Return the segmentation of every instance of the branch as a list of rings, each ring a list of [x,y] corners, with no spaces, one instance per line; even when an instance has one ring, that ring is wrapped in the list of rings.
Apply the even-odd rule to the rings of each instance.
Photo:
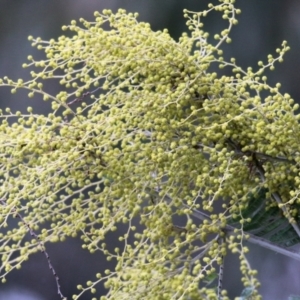
[[[265,171],[261,162],[259,162],[258,158],[263,158],[269,161],[272,160],[284,162],[293,163],[293,161],[280,157],[274,157],[264,154],[256,152],[250,151],[245,152],[241,150],[241,147],[229,138],[227,141],[228,145],[234,150],[236,154],[243,156],[251,156],[255,165],[257,171],[263,184],[266,180],[265,175]],[[277,192],[272,192],[274,193],[271,193],[272,198],[277,202],[279,208],[283,211],[284,215],[289,221],[291,225],[299,237],[300,239],[300,229],[297,223],[293,222],[293,218],[288,210],[283,204],[281,197]]]
[[[298,252],[294,251],[282,246],[279,246],[263,238],[259,237],[247,232],[244,233],[249,237],[244,239],[252,244],[256,244],[260,246],[273,251],[279,253],[296,260],[300,261],[300,255]],[[204,213],[199,211],[200,210],[192,209],[188,206],[189,205],[183,204],[184,206],[192,211],[192,215],[196,218],[202,220],[202,221],[207,220],[212,223],[212,222],[209,216]],[[228,225],[226,225],[224,229],[226,233],[231,234],[236,234],[235,232],[236,228],[232,226]]]
[[[277,203],[279,208],[283,211],[284,215],[284,216],[288,218],[291,225],[300,238],[300,229],[298,225],[299,224],[292,222],[293,218],[288,210],[283,204],[283,202],[280,196],[277,192],[274,192],[270,194]],[[253,156],[253,160],[256,166],[258,172],[263,183],[264,181],[265,183],[265,172],[262,165],[260,164],[255,155]]]
[[[276,157],[266,154],[254,151],[242,151],[240,146],[238,145],[229,138],[226,142],[228,143],[235,152],[237,154],[241,156],[249,156],[253,157],[254,156],[257,158],[263,159],[269,161],[274,161],[291,163],[295,163],[295,161],[294,160],[290,160],[284,157]]]
[[[219,266],[218,283],[218,299],[221,299],[221,294],[223,286],[224,265],[224,257],[222,254],[222,262],[220,266]],[[224,239],[222,236],[219,240],[219,243],[222,244],[224,243]]]
[[[45,256],[47,260],[50,271],[51,270],[56,282],[58,292],[57,290],[57,292],[61,299],[68,299],[62,294],[61,289],[61,287],[59,282],[59,278],[51,262],[49,254],[47,252],[43,243],[37,234],[33,231],[29,225],[24,219],[21,214],[17,212],[15,206],[12,210],[21,221],[28,230],[31,236],[37,239],[38,243],[40,247],[41,252],[44,253]],[[6,205],[6,204],[5,200],[1,199],[0,198],[0,203],[1,201],[2,205]]]
[[[90,92],[90,91],[83,93],[82,96],[78,97],[67,103],[69,105],[71,105],[77,102],[80,102],[81,101],[86,97],[92,94],[93,94],[101,88],[99,87],[94,90]]]

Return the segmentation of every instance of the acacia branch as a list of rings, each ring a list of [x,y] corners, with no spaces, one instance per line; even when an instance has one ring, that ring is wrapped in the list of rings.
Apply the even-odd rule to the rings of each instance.
[[[294,162],[281,157],[274,157],[256,152],[249,151],[243,152],[240,146],[230,139],[228,139],[227,142],[229,146],[233,149],[236,154],[243,156],[251,156],[255,165],[255,167],[258,173],[262,183],[266,182],[265,171],[262,164],[258,159],[259,158],[263,158],[269,161],[278,161],[292,163]],[[271,193],[272,198],[277,202],[279,208],[283,211],[284,215],[289,221],[291,225],[297,234],[300,239],[300,229],[298,225],[298,224],[293,221],[293,218],[287,208],[285,207],[280,195],[276,192],[272,192],[274,193]]]
[[[276,192],[272,192],[274,193],[271,193],[272,198],[277,202],[278,206],[283,212],[285,217],[287,217],[291,225],[300,238],[300,229],[297,223],[293,222],[293,218],[287,208],[283,204],[283,202],[280,195]],[[258,172],[263,183],[264,181],[265,183],[265,172],[262,165],[259,162],[255,155],[254,154],[253,159],[255,164]]]
[[[245,240],[253,244],[255,244],[278,253],[282,254],[293,259],[300,261],[300,255],[298,252],[294,251],[282,246],[279,246],[263,238],[259,237],[247,232],[244,232],[247,237],[247,239],[245,236]],[[200,211],[195,209],[191,209],[188,205],[183,204],[186,208],[190,209],[194,217],[203,221],[206,220],[212,223],[212,221],[208,215]],[[226,225],[224,229],[223,230],[228,234],[238,234],[235,232],[236,228],[230,225]]]

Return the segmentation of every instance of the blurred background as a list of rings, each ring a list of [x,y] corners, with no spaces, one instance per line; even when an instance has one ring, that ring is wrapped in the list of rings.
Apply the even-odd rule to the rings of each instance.
[[[27,62],[27,55],[32,54],[35,58],[44,57],[42,53],[31,47],[26,37],[30,35],[44,39],[56,38],[62,34],[61,25],[69,24],[72,19],[84,18],[93,21],[93,12],[108,8],[115,10],[122,8],[139,13],[139,20],[150,23],[153,30],[167,29],[176,40],[183,31],[187,31],[182,12],[184,8],[196,11],[204,9],[211,0],[88,0],[24,0],[20,1],[0,0],[0,77],[7,75],[13,79],[28,78],[28,69],[22,69],[22,63]],[[298,69],[300,65],[300,2],[296,0],[274,0],[270,1],[253,0],[249,1],[237,1],[237,6],[243,10],[239,18],[239,25],[234,27],[231,35],[233,42],[225,47],[225,57],[235,57],[238,64],[244,67],[251,66],[256,67],[259,60],[265,60],[268,54],[276,54],[275,49],[280,46],[283,40],[287,40],[291,48],[285,57],[284,63],[276,66],[275,71],[267,73],[271,83],[282,82],[282,91],[290,94],[296,102],[300,102],[300,73]],[[258,270],[262,286],[260,290],[264,299],[283,300],[292,295],[300,295],[300,262],[294,261],[283,256],[258,247],[250,246],[252,250],[249,255],[253,268]],[[107,268],[107,262],[99,255],[91,255],[86,251],[81,249],[80,240],[71,239],[64,243],[47,245],[47,250],[61,281],[63,293],[70,299],[72,294],[76,293],[76,285],[95,278],[96,272]],[[42,253],[37,253],[17,271],[12,272],[7,278],[7,283],[0,286],[0,299],[13,300],[51,300],[58,299],[55,281],[48,267],[47,262]],[[21,91],[12,96],[9,89],[0,88],[0,108],[11,107],[12,110],[25,110],[27,106],[32,106],[35,112],[47,113],[50,107],[39,98],[29,99]],[[239,281],[240,274],[236,258],[230,257],[225,261],[225,271],[224,286],[228,289],[231,300],[240,294],[243,288]],[[206,28],[212,36],[224,27],[225,23],[217,12],[207,19]],[[82,299],[91,299],[92,295],[86,294]],[[110,242],[113,246],[115,239],[112,235]],[[57,93],[57,87],[53,86],[53,94]]]

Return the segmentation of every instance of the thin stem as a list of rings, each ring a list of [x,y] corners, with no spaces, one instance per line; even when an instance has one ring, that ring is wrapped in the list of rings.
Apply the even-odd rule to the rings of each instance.
[[[223,279],[224,263],[224,257],[223,255],[221,256],[222,260],[221,264],[219,268],[218,281],[218,300],[221,300],[222,295],[221,295],[223,284]],[[220,244],[222,245],[224,242],[224,238],[220,238],[219,241]]]
[[[44,245],[44,244],[39,237],[32,229],[19,212],[18,213],[15,207],[12,210],[15,214],[21,221],[23,224],[27,229],[32,237],[36,238],[36,241],[37,239],[41,251],[45,256],[47,260],[50,271],[51,270],[56,282],[57,288],[57,292],[61,299],[66,299],[62,293],[61,291],[61,287],[59,282],[59,278],[51,262],[51,260],[49,254],[48,254]],[[0,201],[3,205],[7,205],[6,204],[5,200],[1,199]]]

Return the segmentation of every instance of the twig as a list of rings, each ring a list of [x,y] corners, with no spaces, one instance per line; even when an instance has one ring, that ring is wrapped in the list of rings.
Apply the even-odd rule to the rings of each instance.
[[[190,266],[192,266],[195,262],[199,260],[208,252],[210,248],[211,242],[210,243],[206,245],[203,251],[202,251],[194,257],[189,261]],[[183,266],[177,269],[170,273],[172,274],[175,275],[173,274],[177,274],[180,273],[183,269],[184,271],[185,266]]]
[[[100,89],[100,87],[99,87],[94,90],[90,92],[89,91],[85,93],[82,94],[82,96],[78,97],[71,101],[66,104],[71,105],[77,102],[81,101],[86,97],[94,93]]]
[[[50,271],[51,270],[56,282],[57,288],[57,292],[61,299],[66,299],[62,293],[61,291],[61,287],[59,282],[59,278],[51,262],[49,254],[48,254],[44,245],[44,244],[39,237],[31,228],[28,223],[27,223],[19,212],[18,213],[15,207],[12,210],[13,214],[14,212],[17,218],[18,217],[26,228],[27,228],[31,236],[37,239],[41,252],[44,253],[45,256],[47,260]],[[0,198],[0,202],[4,205],[6,205],[6,204],[5,200],[1,199]]]
[[[221,257],[222,261],[221,264],[219,268],[218,281],[218,300],[221,300],[221,295],[223,284],[223,279],[224,263],[224,258],[223,253]],[[220,238],[219,239],[219,243],[222,245],[224,242],[224,238],[222,237]]]

